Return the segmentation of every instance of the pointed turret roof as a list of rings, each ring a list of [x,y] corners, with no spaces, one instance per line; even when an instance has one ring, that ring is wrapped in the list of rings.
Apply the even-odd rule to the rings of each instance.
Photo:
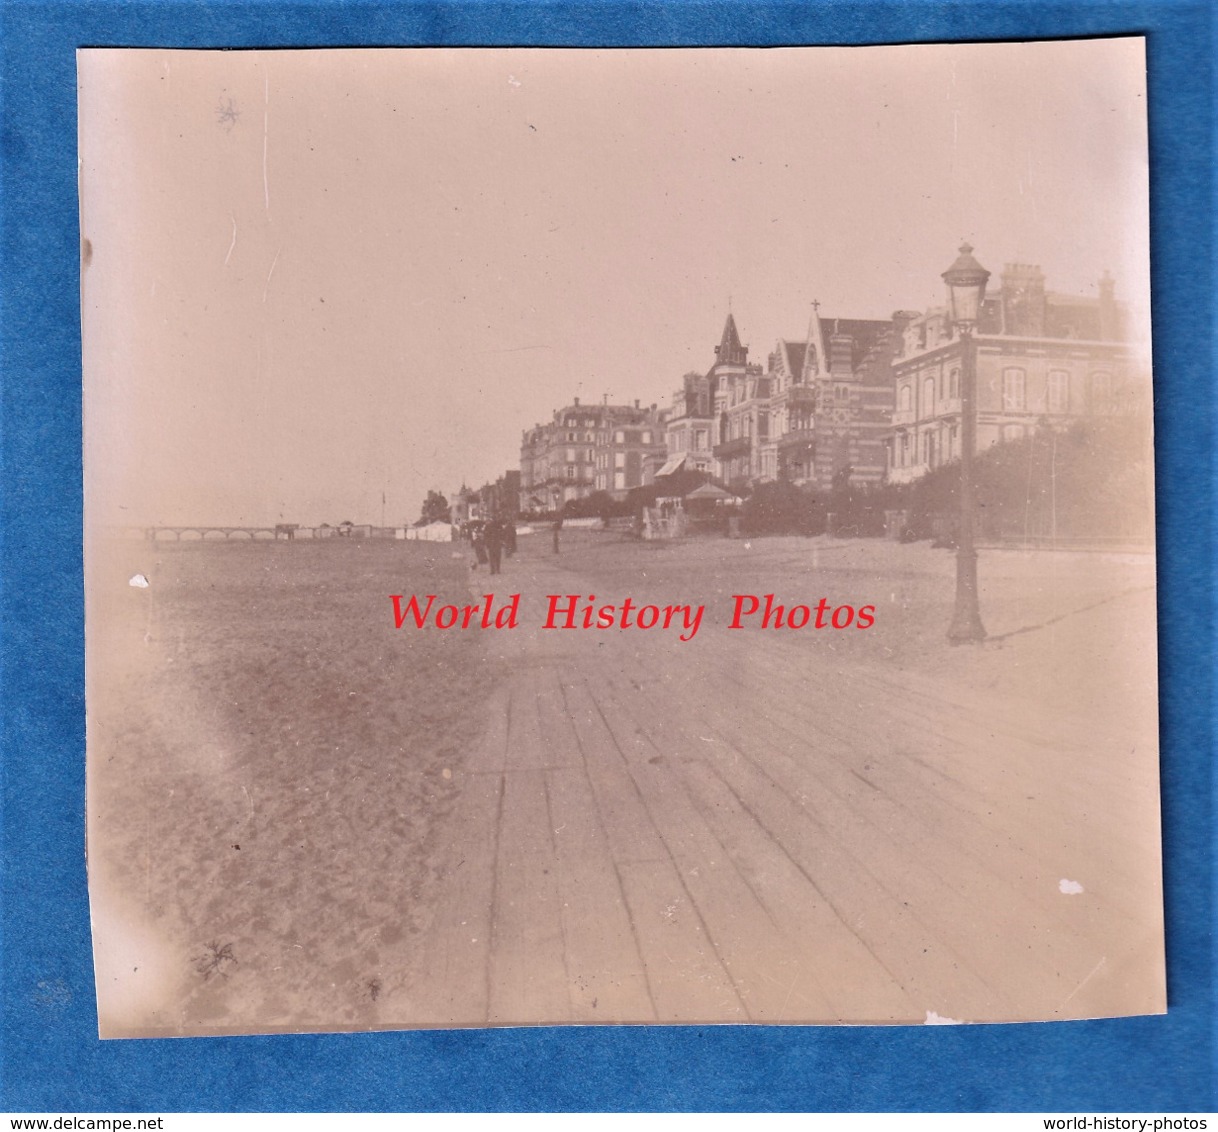
[[[741,342],[732,313],[728,312],[720,344],[716,348],[717,364],[725,364],[744,365],[747,361],[747,351]]]

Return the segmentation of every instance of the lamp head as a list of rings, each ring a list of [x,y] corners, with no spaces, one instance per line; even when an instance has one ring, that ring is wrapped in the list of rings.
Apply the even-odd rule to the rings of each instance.
[[[942,277],[948,288],[949,293],[952,321],[964,330],[972,329],[978,320],[990,272],[980,265],[972,255],[973,247],[965,241],[959,248],[959,256],[949,269],[942,273]]]

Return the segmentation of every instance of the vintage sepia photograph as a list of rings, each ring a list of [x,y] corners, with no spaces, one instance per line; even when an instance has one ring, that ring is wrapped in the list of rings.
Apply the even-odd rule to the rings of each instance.
[[[788,49],[81,50],[78,54],[84,418],[88,876],[99,1025],[104,1038],[576,1024],[971,1024],[1149,1015],[1166,1011],[1161,873],[1145,40],[1127,39]]]

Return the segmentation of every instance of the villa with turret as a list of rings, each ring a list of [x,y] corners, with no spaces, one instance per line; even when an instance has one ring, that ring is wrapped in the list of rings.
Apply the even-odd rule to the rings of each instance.
[[[778,480],[827,489],[836,477],[846,471],[854,482],[880,482],[886,466],[886,435],[891,415],[893,394],[890,371],[892,324],[886,320],[822,319],[816,303],[804,340],[779,339],[765,366],[750,362],[748,346],[742,344],[733,315],[728,313],[713,364],[705,375],[687,374],[675,396],[667,425],[669,460],[665,472],[682,466],[708,471],[727,484],[741,486]]]
[[[705,374],[688,373],[674,396],[666,430],[668,460],[660,474],[684,467],[706,471],[735,489],[778,480],[825,491],[844,478],[854,485],[909,482],[960,456],[960,339],[945,308],[897,312],[883,320],[823,317],[816,302],[803,339],[778,339],[764,366],[750,361],[732,314],[728,313],[713,364]],[[1148,379],[1148,367],[1131,340],[1128,311],[1114,299],[1115,282],[1106,273],[1093,297],[1047,292],[1043,273],[1037,265],[1006,264],[997,287],[987,295],[976,332],[978,367],[978,449],[1021,437],[1040,427],[1060,427],[1082,417],[1121,413]]]
[[[946,307],[896,312],[888,319],[827,317],[813,301],[806,335],[797,339],[779,338],[763,364],[753,361],[729,310],[709,369],[686,373],[668,408],[573,404],[556,412],[552,422],[525,432],[521,449],[521,508],[550,510],[598,491],[622,499],[629,490],[684,469],[706,473],[737,492],[765,482],[784,482],[824,492],[845,481],[855,486],[908,483],[961,456],[961,340]],[[985,298],[974,337],[977,353],[978,450],[1085,417],[1123,412],[1127,405],[1144,402],[1149,366],[1132,342],[1129,311],[1115,300],[1115,282],[1106,273],[1093,297],[1049,292],[1040,267],[1012,262]]]

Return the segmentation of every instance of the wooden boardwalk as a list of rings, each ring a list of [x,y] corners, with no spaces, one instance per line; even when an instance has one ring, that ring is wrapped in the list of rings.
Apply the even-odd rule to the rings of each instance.
[[[920,671],[811,664],[798,635],[766,637],[704,625],[696,641],[677,644],[673,634],[532,632],[523,620],[519,631],[487,635],[487,647],[509,655],[512,676],[486,702],[486,732],[463,769],[436,913],[392,1014],[396,1023],[433,1026],[648,1022],[925,1022],[931,1015],[963,1021],[1066,1018],[1159,1009],[1154,983],[1159,921],[1153,769],[1129,770],[1120,732],[1079,715],[1051,718],[996,694],[981,699]],[[539,557],[516,567],[499,592],[521,589],[526,605],[548,592],[597,592],[592,578],[578,578]],[[1081,895],[1062,893],[1064,879],[1084,884]]]

